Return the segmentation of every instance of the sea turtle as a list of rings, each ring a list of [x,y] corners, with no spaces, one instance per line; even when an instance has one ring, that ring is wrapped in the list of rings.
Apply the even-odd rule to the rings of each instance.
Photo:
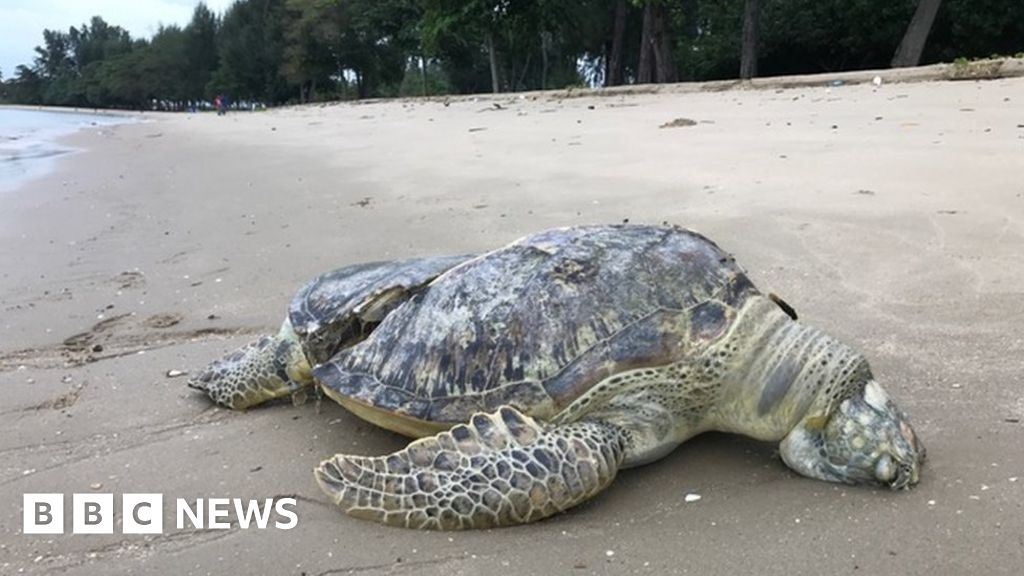
[[[761,295],[730,255],[702,235],[681,228],[625,225],[564,228],[532,234],[500,249],[466,260],[427,260],[413,266],[421,283],[403,284],[401,298],[389,299],[359,335],[332,341],[316,359],[273,353],[278,370],[311,375],[327,395],[371,423],[420,439],[392,455],[376,457],[339,454],[322,462],[314,471],[321,488],[349,514],[403,527],[450,529],[480,528],[532,522],[579,504],[607,487],[619,469],[658,460],[691,436],[711,430],[739,433],[766,441],[779,441],[782,460],[798,473],[823,480],[904,488],[916,483],[925,452],[907,420],[875,380],[862,354],[795,319],[795,312],[776,297]],[[266,345],[229,356],[192,383],[217,398],[227,372],[234,406],[253,405],[264,398],[265,385],[237,388],[239,369],[226,371],[216,366],[268,365]],[[330,277],[360,298],[388,292],[384,284],[367,285],[348,268]],[[284,329],[275,342],[293,351],[295,337]],[[307,290],[292,302],[291,326],[296,327],[295,311],[309,298]],[[328,305],[350,316],[366,306]],[[325,305],[310,307],[313,316]]]

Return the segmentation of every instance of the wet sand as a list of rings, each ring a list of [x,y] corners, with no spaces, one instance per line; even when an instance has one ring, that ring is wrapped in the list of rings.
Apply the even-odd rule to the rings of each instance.
[[[0,197],[0,391],[0,573],[63,574],[929,574],[1017,574],[1024,563],[1024,288],[1024,79],[573,98],[541,96],[314,106],[253,114],[149,115],[145,123],[90,129],[68,140],[85,151],[64,159],[55,174]],[[336,451],[379,455],[402,447],[406,440],[362,422],[333,403],[279,404],[241,414],[215,408],[167,372],[192,370],[261,333],[276,331],[293,292],[317,273],[357,261],[490,250],[533,230],[576,224],[670,222],[696,228],[733,253],[760,288],[780,294],[810,322],[864,350],[880,380],[911,416],[930,456],[917,489],[899,493],[826,484],[797,477],[776,458],[773,446],[726,435],[702,435],[658,463],[622,472],[611,488],[588,504],[536,525],[471,533],[417,533],[347,518],[327,501],[312,479],[311,468]],[[103,535],[21,535],[22,495],[29,492],[79,492],[161,492],[165,499],[165,534],[155,536]],[[295,530],[175,530],[174,498],[261,497],[296,495],[300,522]]]

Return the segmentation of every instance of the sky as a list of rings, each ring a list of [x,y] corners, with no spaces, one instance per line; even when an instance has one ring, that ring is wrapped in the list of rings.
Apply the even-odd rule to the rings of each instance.
[[[65,31],[70,27],[86,23],[95,15],[100,15],[109,23],[127,29],[133,38],[150,37],[157,29],[159,24],[187,24],[198,0],[0,0],[0,71],[5,79],[13,76],[16,66],[20,64],[31,65],[34,55],[33,47],[42,44],[42,29],[57,29]],[[205,0],[206,5],[213,11],[220,14],[235,0]]]

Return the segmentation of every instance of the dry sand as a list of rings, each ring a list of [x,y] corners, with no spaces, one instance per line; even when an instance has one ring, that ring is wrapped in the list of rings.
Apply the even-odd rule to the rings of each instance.
[[[1024,290],[1024,78],[990,81],[556,99],[549,97],[317,106],[253,114],[147,115],[144,123],[79,133],[70,141],[85,150],[61,162],[57,173],[0,198],[0,391],[0,574],[590,574],[1019,574],[1024,562]],[[799,479],[774,456],[774,447],[723,434],[699,437],[656,464],[626,471],[595,501],[536,525],[472,533],[420,533],[388,528],[346,517],[326,501],[312,478],[312,466],[336,451],[379,454],[398,449],[406,440],[361,422],[333,403],[273,406],[241,414],[215,408],[166,372],[194,369],[261,332],[276,330],[291,295],[307,279],[337,266],[364,260],[486,250],[540,228],[625,220],[696,227],[733,252],[761,288],[782,294],[810,322],[864,350],[883,384],[910,413],[931,455],[919,488],[902,494]],[[85,492],[159,492],[173,498],[299,496],[296,530],[177,531],[168,505],[164,536],[22,536],[22,493]]]

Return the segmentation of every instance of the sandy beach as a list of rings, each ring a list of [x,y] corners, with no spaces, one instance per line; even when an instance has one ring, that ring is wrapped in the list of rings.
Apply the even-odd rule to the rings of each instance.
[[[63,158],[54,173],[0,196],[0,455],[0,573],[5,574],[725,574],[1020,574],[1024,553],[1024,77],[1015,79],[563,98],[555,95],[311,106],[247,114],[145,114],[143,122],[83,130],[66,141],[82,151]],[[191,371],[281,323],[290,297],[307,279],[342,265],[368,260],[484,251],[546,227],[627,221],[694,227],[734,254],[760,289],[781,294],[807,321],[856,346],[869,357],[876,375],[911,417],[930,454],[918,488],[898,493],[800,479],[778,460],[774,446],[722,434],[701,435],[658,463],[622,472],[612,487],[590,503],[536,525],[469,533],[421,533],[385,527],[347,517],[322,495],[310,471],[334,452],[383,454],[404,446],[405,439],[362,422],[332,402],[282,403],[240,414],[214,407],[168,371]],[[300,523],[294,530],[175,530],[173,507],[166,506],[163,535],[22,535],[22,493],[73,492],[162,493],[165,498],[295,496]]]

